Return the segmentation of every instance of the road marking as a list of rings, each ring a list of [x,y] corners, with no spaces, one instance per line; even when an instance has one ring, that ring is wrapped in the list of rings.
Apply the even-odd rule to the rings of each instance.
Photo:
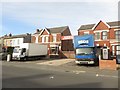
[[[86,73],[86,71],[73,71],[73,73],[79,74],[80,73]]]
[[[98,76],[103,77],[111,77],[116,78],[120,78],[120,77],[117,76],[105,75],[100,74],[102,75],[98,74],[96,74],[96,77],[100,77]]]

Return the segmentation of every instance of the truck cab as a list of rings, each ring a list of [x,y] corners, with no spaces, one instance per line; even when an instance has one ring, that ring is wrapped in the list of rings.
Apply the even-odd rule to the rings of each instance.
[[[26,48],[14,48],[13,52],[12,59],[16,59],[20,60],[26,56]]]
[[[94,53],[94,48],[92,47],[88,48],[77,48],[76,51],[76,55],[75,56],[77,65],[78,64],[94,64],[96,62],[94,60],[96,59],[95,52]]]

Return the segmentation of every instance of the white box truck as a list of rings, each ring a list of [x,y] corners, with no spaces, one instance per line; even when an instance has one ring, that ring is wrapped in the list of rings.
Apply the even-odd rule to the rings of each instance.
[[[48,50],[48,49],[47,45],[32,43],[24,43],[19,46],[21,47],[15,47],[13,51],[12,57],[13,61],[14,59],[17,60],[27,60],[29,58],[34,58],[38,57],[47,56],[48,52],[47,54]]]

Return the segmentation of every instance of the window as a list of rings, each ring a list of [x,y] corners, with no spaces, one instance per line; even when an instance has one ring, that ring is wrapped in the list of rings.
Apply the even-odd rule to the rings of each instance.
[[[53,42],[56,42],[56,34],[53,34]]]
[[[114,57],[115,53],[115,46],[113,44],[112,49],[112,54]]]
[[[18,38],[17,42],[18,46],[20,44],[20,40]]]
[[[116,55],[120,55],[120,45],[117,45],[116,48]]]
[[[103,31],[102,34],[102,38],[103,40],[107,40],[107,31]]]
[[[116,31],[115,32],[115,38],[119,40],[120,38],[120,30]]]
[[[57,47],[50,47],[50,54],[53,55],[58,55],[59,47],[55,46]]]
[[[47,37],[46,37],[46,41],[47,43],[49,38]]]
[[[10,46],[12,46],[12,40],[10,40]]]
[[[96,32],[95,35],[95,40],[99,40],[100,38],[100,32]]]
[[[56,42],[56,36],[53,36],[53,42]]]
[[[88,32],[84,32],[84,35],[88,35],[90,33]]]
[[[44,43],[44,35],[42,38],[42,43]]]

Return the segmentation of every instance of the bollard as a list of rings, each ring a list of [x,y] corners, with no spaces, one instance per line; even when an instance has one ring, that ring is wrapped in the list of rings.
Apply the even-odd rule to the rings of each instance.
[[[11,55],[9,53],[7,56],[7,61],[9,62],[11,58]]]

